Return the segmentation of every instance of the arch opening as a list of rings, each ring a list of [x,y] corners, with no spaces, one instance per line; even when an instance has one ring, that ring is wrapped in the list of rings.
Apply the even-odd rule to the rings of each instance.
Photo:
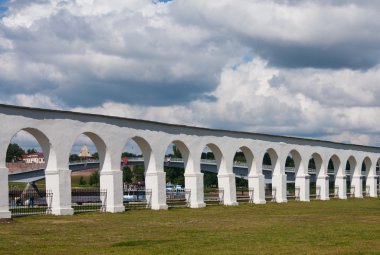
[[[265,198],[270,201],[273,197],[274,193],[273,192],[274,188],[273,181],[273,175],[276,173],[280,173],[280,165],[279,165],[277,152],[273,149],[271,148],[266,151],[266,152],[263,157],[262,162],[262,166],[263,172],[265,179]]]
[[[136,136],[129,139],[128,140],[123,149],[121,156],[121,169],[123,173],[123,203],[126,208],[141,207],[145,207],[147,204],[147,191],[145,185],[145,179],[148,169],[154,166],[154,160],[152,157],[152,151],[151,147],[147,141],[143,137]]]
[[[362,181],[362,185],[363,189],[362,191],[366,196],[370,196],[371,190],[371,186],[373,186],[374,185],[369,182],[368,176],[370,172],[372,165],[371,159],[369,157],[365,157],[362,163],[361,169]]]
[[[221,150],[215,144],[209,143],[203,149],[201,154],[201,158],[200,167],[201,171],[204,175],[203,181],[204,183],[204,200],[206,204],[212,204],[220,201],[221,198],[219,192],[220,192],[219,187],[218,175],[220,172],[221,168],[225,168],[225,164]]]
[[[250,197],[248,185],[248,177],[252,168],[254,157],[252,152],[247,146],[241,146],[235,153],[233,161],[233,170],[235,174],[235,180],[237,199],[238,201],[242,201],[249,200]]]
[[[69,167],[71,170],[71,193],[72,205],[74,212],[95,211],[100,210],[102,206],[102,197],[107,196],[101,190],[101,170],[110,165],[108,161],[107,149],[105,143],[97,134],[90,132],[84,132],[76,137],[76,138],[72,145],[69,157]]]
[[[350,156],[347,161],[346,164],[344,173],[346,177],[346,195],[352,197],[355,195],[355,189],[357,188],[353,183],[354,174],[356,174],[355,172],[357,168],[357,163],[356,159],[352,156]]]
[[[192,157],[188,148],[183,141],[175,140],[167,146],[164,161],[164,170],[166,174],[166,195],[167,203],[169,207],[178,206],[185,206],[189,203],[188,199],[190,198],[191,188],[186,186],[185,173],[188,173],[194,169],[194,163]]]
[[[9,171],[8,179],[9,203],[12,215],[19,215],[28,214],[35,211],[39,208],[37,214],[44,214],[50,210],[47,203],[50,199],[52,193],[46,190],[46,184],[45,173],[50,169],[56,169],[56,160],[55,153],[47,136],[39,130],[32,128],[26,128],[20,130],[12,136],[8,145],[5,155],[5,165]]]
[[[325,174],[323,170],[322,169],[322,157],[317,153],[313,153],[310,158],[309,161],[308,166],[308,170],[307,170],[310,176],[310,197],[317,198],[321,198],[322,186],[326,184],[324,183],[317,183],[318,181],[318,176],[322,176],[322,178]]]
[[[327,172],[329,176],[329,197],[336,197],[339,190],[338,191],[338,186],[336,185],[337,175],[338,172],[341,164],[340,160],[338,156],[334,154],[334,155],[330,157],[328,165],[328,169]]]

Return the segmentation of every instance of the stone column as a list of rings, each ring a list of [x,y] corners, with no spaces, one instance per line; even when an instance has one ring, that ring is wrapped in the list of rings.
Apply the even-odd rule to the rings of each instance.
[[[320,187],[320,200],[329,200],[329,176],[327,175],[319,174],[321,175],[317,176],[316,185]]]
[[[362,191],[363,189],[362,184],[362,180],[363,176],[361,175],[355,175],[351,177],[351,186],[355,186],[354,195],[356,198],[363,198],[363,194]]]
[[[301,174],[297,174],[295,182],[295,187],[299,187],[300,188],[300,192],[299,196],[300,201],[305,201],[309,202],[310,200],[310,177],[308,174],[300,173]]]
[[[46,170],[45,172],[46,186],[46,190],[51,190],[53,194],[52,203],[52,214],[57,215],[71,215],[75,212],[71,206],[71,170],[67,169],[65,170]]]
[[[278,173],[273,173],[272,180],[272,188],[276,188],[276,202],[278,203],[282,203],[287,202],[287,198],[286,193],[287,185],[286,174]]]
[[[335,186],[338,186],[339,190],[338,191],[338,195],[340,199],[347,199],[347,182],[346,184],[347,177],[344,175],[338,173],[335,179]]]
[[[122,212],[126,210],[123,204],[123,190],[122,177],[122,173],[120,170],[108,171],[104,170],[100,172],[100,187],[101,191],[106,190],[107,191],[106,196],[106,211],[114,213],[118,212]]]
[[[9,199],[8,180],[8,168],[4,167],[1,167],[0,170],[0,219],[7,219],[11,218],[11,213],[9,210]]]
[[[265,177],[263,174],[259,174],[255,173],[253,175],[249,176],[248,177],[248,183],[249,189],[253,189],[254,190],[253,195],[253,202],[256,204],[264,204],[266,203],[265,196]]]
[[[151,199],[150,204],[151,202],[151,209],[156,210],[164,210],[168,209],[168,207],[166,203],[166,173],[164,172],[147,172],[145,178],[145,182],[146,190],[152,192]]]
[[[371,173],[369,173],[367,177],[366,184],[366,186],[369,186],[369,196],[372,197],[378,197],[377,192],[377,176]]]
[[[235,174],[231,173],[222,173],[218,174],[218,187],[224,190],[224,195],[223,197],[224,201],[224,205],[235,206],[233,205],[238,205],[236,198],[236,185]]]
[[[190,207],[193,208],[202,208],[206,206],[204,202],[204,192],[203,173],[185,173],[184,178],[185,176],[185,188],[191,190],[190,197]]]

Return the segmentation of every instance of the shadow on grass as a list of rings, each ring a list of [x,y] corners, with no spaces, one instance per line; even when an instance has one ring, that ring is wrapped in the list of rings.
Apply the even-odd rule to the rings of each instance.
[[[126,247],[141,246],[152,245],[166,243],[171,241],[169,240],[132,240],[128,241],[115,243],[111,246],[116,247]]]

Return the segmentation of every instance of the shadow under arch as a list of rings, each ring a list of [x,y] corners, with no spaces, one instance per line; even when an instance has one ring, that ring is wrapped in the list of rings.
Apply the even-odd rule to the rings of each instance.
[[[148,141],[142,137],[140,136],[134,136],[128,139],[128,141],[133,140],[139,147],[142,153],[142,155],[144,159],[144,175],[146,175],[146,173],[153,172],[155,172],[155,160],[152,149]]]
[[[192,172],[194,168],[194,161],[193,156],[190,151],[187,145],[183,141],[179,140],[174,140],[170,142],[166,147],[167,148],[172,144],[177,147],[182,157],[182,159],[184,163],[184,174]]]
[[[321,172],[322,168],[323,161],[322,157],[318,152],[317,154],[316,152],[312,154],[310,159],[314,160],[315,170],[316,177],[317,177],[321,174],[327,174],[327,172],[325,168],[323,172]],[[308,166],[309,168],[310,166],[310,162]]]
[[[334,178],[335,179],[341,166],[341,161],[339,157],[336,154],[332,155],[329,159],[329,166],[328,164],[329,170],[331,166],[333,168],[330,170],[333,170]]]
[[[272,201],[280,203],[285,202],[287,202],[287,197],[286,190],[287,182],[286,178],[285,169],[281,167],[281,164],[278,153],[272,148],[268,148],[270,149],[267,149],[266,153],[263,158],[263,165],[264,163],[265,155],[268,155],[270,159],[271,167],[272,170],[271,175],[271,187],[265,192],[267,196],[271,196],[272,197]]]
[[[311,157],[309,161],[308,168],[312,169],[315,168],[315,184],[311,182],[310,183],[310,192],[311,196],[315,196],[316,199],[324,200],[328,200],[329,198],[329,189],[330,183],[329,185],[330,178],[327,171],[327,167],[326,162],[323,162],[323,158],[322,157],[319,153],[316,152],[311,155]],[[312,167],[311,165],[312,161],[314,163]]]
[[[218,175],[221,171],[227,171],[226,166],[226,164],[223,153],[222,152],[219,148],[218,146],[213,143],[209,143],[204,147],[208,147],[212,152],[215,158],[216,163],[217,167],[217,169]]]
[[[246,146],[241,146],[239,149],[242,151],[246,160],[246,163],[248,168],[248,172],[247,176],[251,175],[252,167],[256,166],[252,163],[254,163],[254,160],[256,160],[253,153],[251,149]],[[256,170],[257,169],[253,170],[256,171]],[[261,172],[260,174],[262,174]]]
[[[271,164],[272,172],[272,174],[281,174],[281,168],[280,163],[278,159],[278,155],[276,151],[272,148],[270,148],[266,150],[266,154],[269,156]]]
[[[363,160],[361,168],[361,173],[363,176],[363,181],[362,183],[363,187],[363,191],[364,191],[366,196],[371,196],[371,193],[375,193],[370,190],[374,188],[370,187],[373,185],[370,181],[368,177],[371,175],[372,166],[372,162],[370,158],[368,156],[363,159]],[[364,171],[364,175],[363,173]]]

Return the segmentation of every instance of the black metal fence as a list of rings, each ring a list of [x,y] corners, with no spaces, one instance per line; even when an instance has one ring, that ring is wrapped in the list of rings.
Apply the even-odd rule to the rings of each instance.
[[[166,190],[167,203],[169,207],[190,207],[191,191],[190,189],[175,189],[173,190]]]
[[[52,191],[48,190],[23,189],[18,188],[9,188],[9,206],[12,216],[34,215],[41,214],[51,214],[51,206],[53,195]]]
[[[71,190],[72,194],[72,207],[74,210],[74,212],[81,212],[100,211],[105,212],[106,210],[107,196],[107,190],[102,189],[90,188],[75,188]]]
[[[142,188],[139,188],[135,189],[124,189],[123,192],[123,203],[127,210],[128,209],[138,209],[151,208],[151,201],[152,191],[149,189]]]
[[[206,204],[207,205],[215,205],[224,204],[224,189],[220,188],[221,189],[215,189],[214,191],[210,191],[204,194],[204,201]]]

